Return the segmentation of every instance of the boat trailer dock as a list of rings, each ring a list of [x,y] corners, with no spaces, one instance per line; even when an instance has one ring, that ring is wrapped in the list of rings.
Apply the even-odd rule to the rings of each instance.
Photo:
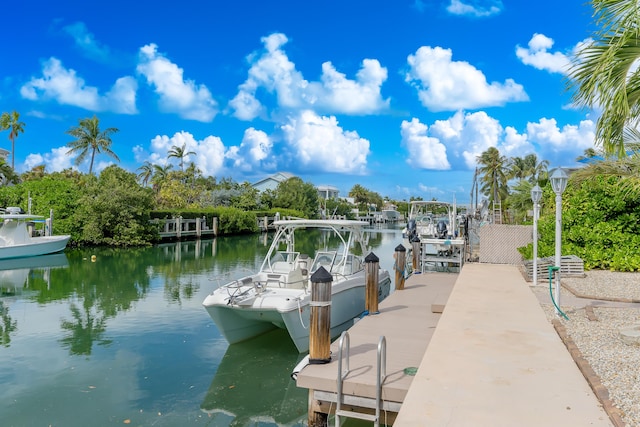
[[[517,267],[513,265],[465,263],[459,274],[443,273],[414,274],[406,280],[404,289],[395,291],[379,305],[379,314],[366,316],[348,330],[348,350],[343,349],[342,366],[348,365],[348,373],[342,384],[340,419],[350,417],[375,421],[374,425],[427,426],[610,426],[614,425],[576,364]],[[308,365],[297,374],[297,386],[309,389],[309,426],[327,425],[328,415],[335,413],[338,397],[339,339],[331,344],[331,363]],[[375,417],[378,374],[377,369],[381,345],[383,362],[380,413]]]

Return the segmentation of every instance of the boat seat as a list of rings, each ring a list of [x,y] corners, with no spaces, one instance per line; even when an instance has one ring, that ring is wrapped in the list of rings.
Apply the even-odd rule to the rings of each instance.
[[[303,270],[299,268],[296,268],[289,273],[287,277],[287,283],[286,287],[294,289],[304,289],[306,286],[306,282],[307,282],[306,278],[303,274]]]
[[[276,262],[271,265],[273,273],[277,273],[286,274],[292,271],[293,269],[293,262],[279,261],[277,262]]]
[[[276,288],[285,286],[284,280],[282,275],[278,274],[268,274],[267,277],[266,286],[269,287]]]

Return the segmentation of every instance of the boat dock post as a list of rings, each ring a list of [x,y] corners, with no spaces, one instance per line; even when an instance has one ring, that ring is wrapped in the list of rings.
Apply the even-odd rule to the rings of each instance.
[[[379,285],[378,281],[379,277],[378,273],[379,267],[379,258],[374,253],[370,253],[365,259],[366,266],[365,275],[366,292],[365,297],[365,310],[370,314],[378,314],[379,312],[378,306],[379,302]]]
[[[401,243],[395,248],[395,252],[394,256],[395,260],[394,266],[395,274],[395,289],[400,290],[404,289],[405,281],[405,277],[404,275],[406,263],[406,249]]]
[[[53,209],[50,209],[50,214],[49,218],[45,219],[45,235],[48,236],[52,236],[53,234],[53,217],[54,219],[53,213]]]
[[[331,362],[331,354],[330,350],[331,338],[330,336],[331,292],[333,277],[324,267],[320,267],[311,277],[310,325],[309,328],[309,363],[314,364],[322,364]]]
[[[412,248],[412,260],[413,272],[421,272],[422,268],[420,260],[421,256],[421,246],[419,238],[415,237],[411,242]]]

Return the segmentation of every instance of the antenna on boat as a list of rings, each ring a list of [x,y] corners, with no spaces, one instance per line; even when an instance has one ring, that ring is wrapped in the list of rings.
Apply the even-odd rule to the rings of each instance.
[[[32,200],[30,196],[30,190],[28,193],[28,214],[31,215],[31,212]]]

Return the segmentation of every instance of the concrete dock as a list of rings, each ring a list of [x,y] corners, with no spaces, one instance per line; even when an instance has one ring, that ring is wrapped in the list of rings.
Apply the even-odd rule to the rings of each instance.
[[[380,315],[365,317],[350,329],[351,349],[350,367],[352,372],[344,384],[345,393],[357,407],[358,397],[369,399],[375,395],[376,350],[379,335],[385,335],[387,342],[387,378],[383,385],[382,394],[386,411],[380,422],[402,427],[413,426],[609,426],[613,424],[543,311],[538,300],[516,266],[466,263],[459,274],[437,273],[414,275],[407,280],[405,290],[392,293],[380,306]],[[332,346],[332,360],[331,364],[307,366],[298,375],[297,386],[310,389],[310,411],[330,413],[336,388],[338,347],[335,342]],[[437,313],[437,306],[447,303],[441,315]],[[418,367],[414,376],[407,367]]]

